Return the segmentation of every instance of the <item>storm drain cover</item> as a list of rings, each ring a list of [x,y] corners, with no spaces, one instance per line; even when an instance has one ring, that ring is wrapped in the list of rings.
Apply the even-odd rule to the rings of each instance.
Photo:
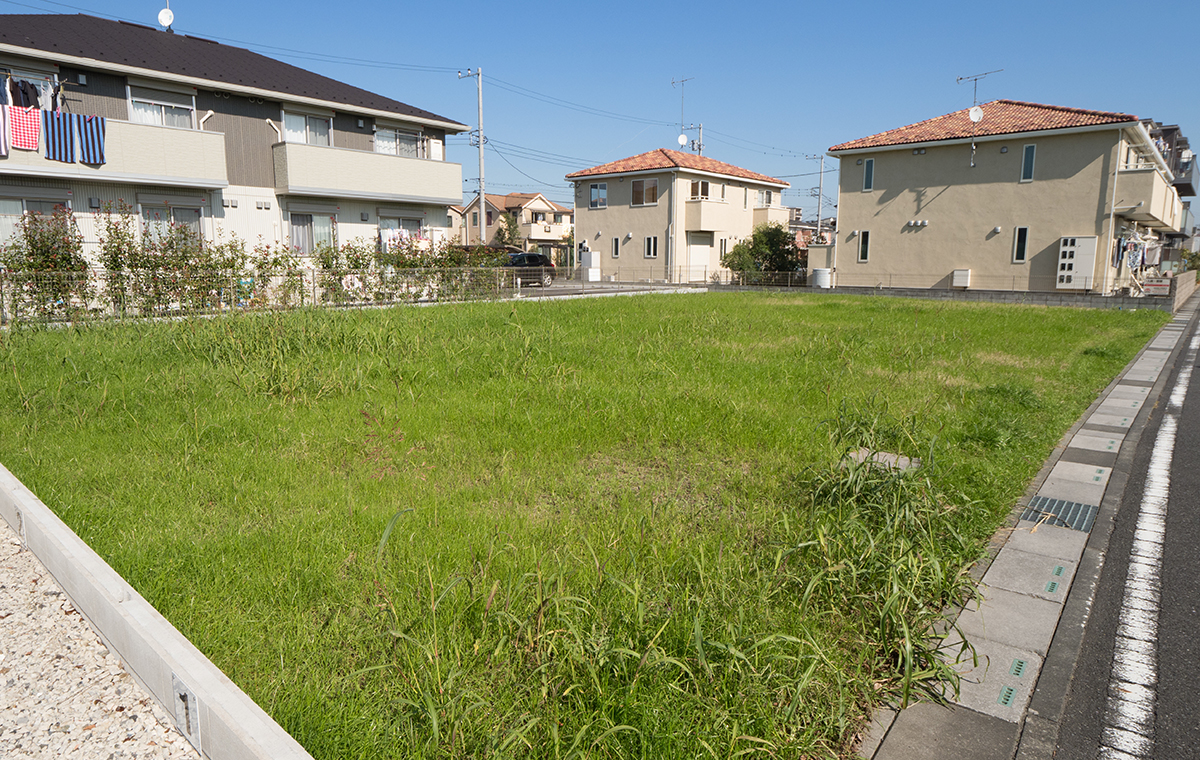
[[[1022,513],[1021,519],[1033,521],[1086,532],[1091,530],[1098,510],[1098,506],[1039,496],[1032,498]]]

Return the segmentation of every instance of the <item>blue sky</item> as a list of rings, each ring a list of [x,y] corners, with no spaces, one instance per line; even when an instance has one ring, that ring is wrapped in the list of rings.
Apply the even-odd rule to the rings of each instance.
[[[1199,5],[1193,0],[1167,0],[1139,8],[1124,2],[730,2],[476,3],[339,3],[174,0],[175,30],[236,44],[471,125],[477,124],[475,79],[458,79],[456,70],[483,67],[487,191],[541,191],[560,203],[572,201],[564,173],[661,147],[677,147],[682,89],[671,82],[686,78],[683,121],[705,124],[705,155],[790,181],[785,203],[815,213],[816,156],[834,144],[971,106],[972,89],[955,78],[1003,68],[979,82],[979,101],[1005,98],[1135,114],[1178,125],[1200,146],[1200,103],[1195,42]],[[0,0],[0,13],[86,13],[154,25],[163,0]],[[448,158],[463,165],[465,194],[476,189],[477,157],[464,136],[449,141]],[[826,174],[826,198],[836,199],[836,173]]]

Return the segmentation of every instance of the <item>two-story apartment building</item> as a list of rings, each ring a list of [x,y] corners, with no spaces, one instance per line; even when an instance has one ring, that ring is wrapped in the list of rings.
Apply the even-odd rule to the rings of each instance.
[[[567,247],[564,238],[572,233],[574,226],[574,213],[572,209],[553,202],[540,193],[511,193],[504,195],[486,194],[484,206],[485,244],[495,245],[505,214],[517,220],[517,229],[527,251],[537,251],[554,257]],[[462,211],[458,236],[461,243],[473,245],[479,243],[479,200],[476,196]]]
[[[287,243],[307,255],[316,245],[360,239],[385,243],[411,235],[437,239],[452,232],[446,209],[461,199],[461,165],[445,161],[445,135],[467,131],[467,125],[243,49],[150,27],[80,15],[0,15],[0,69],[10,115],[57,110],[80,117],[69,146],[60,129],[43,130],[34,140],[35,151],[12,147],[0,160],[0,236],[7,237],[21,214],[69,204],[93,253],[101,210],[120,200],[133,205],[149,225],[173,222],[191,226],[207,240],[232,233],[245,240]],[[23,100],[31,90],[40,97],[33,111]]]
[[[740,240],[750,236],[756,226],[767,222],[788,223],[789,212],[782,202],[782,191],[789,186],[787,182],[702,156],[666,149],[659,149],[565,175],[575,186],[576,238],[584,268],[595,270],[603,278],[664,280],[674,282],[703,282],[722,270],[720,256]]]
[[[1131,273],[1153,262],[1165,234],[1178,231],[1184,215],[1174,176],[1143,122],[1133,115],[1005,100],[999,100],[831,147],[828,154],[841,159],[836,244],[827,250],[810,249],[809,268],[833,270],[837,285],[881,287],[956,287],[1032,291],[1070,290],[1109,293],[1131,285]]]

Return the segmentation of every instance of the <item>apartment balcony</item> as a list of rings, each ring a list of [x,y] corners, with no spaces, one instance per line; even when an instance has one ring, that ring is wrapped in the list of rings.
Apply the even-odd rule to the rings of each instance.
[[[734,213],[729,203],[724,201],[703,199],[686,199],[685,204],[685,231],[715,232],[735,229],[734,218]]]
[[[1182,220],[1182,204],[1177,191],[1154,166],[1136,164],[1124,166],[1118,174],[1116,213],[1123,217],[1153,228],[1171,231],[1179,231]]]
[[[572,231],[573,225],[567,223],[539,222],[519,224],[519,230],[522,236],[528,241],[551,242],[556,242]]]
[[[777,223],[788,226],[790,217],[790,209],[782,207],[760,207],[753,210],[753,226],[757,227],[765,223]]]
[[[224,134],[183,128],[151,125],[108,119],[106,123],[105,164],[91,165],[47,160],[44,155],[44,135],[42,151],[11,150],[8,157],[0,160],[0,175],[11,175],[111,183],[123,183],[211,189],[228,187]]]
[[[462,203],[462,172],[460,164],[441,161],[397,156],[349,149],[293,143],[278,143],[273,146],[276,192],[289,195],[333,197],[398,202],[452,205]]]
[[[1196,159],[1193,158],[1185,161],[1180,161],[1175,172],[1175,177],[1174,186],[1180,196],[1185,197],[1197,196],[1197,186],[1200,185],[1200,180],[1197,176]]]

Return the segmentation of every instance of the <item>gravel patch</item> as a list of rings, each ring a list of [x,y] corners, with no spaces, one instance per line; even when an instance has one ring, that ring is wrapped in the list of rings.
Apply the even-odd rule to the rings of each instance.
[[[200,756],[175,727],[171,719],[131,677],[115,654],[110,653],[88,622],[73,607],[65,594],[33,554],[23,548],[11,528],[0,518],[0,758],[60,757],[105,760],[196,760]]]

